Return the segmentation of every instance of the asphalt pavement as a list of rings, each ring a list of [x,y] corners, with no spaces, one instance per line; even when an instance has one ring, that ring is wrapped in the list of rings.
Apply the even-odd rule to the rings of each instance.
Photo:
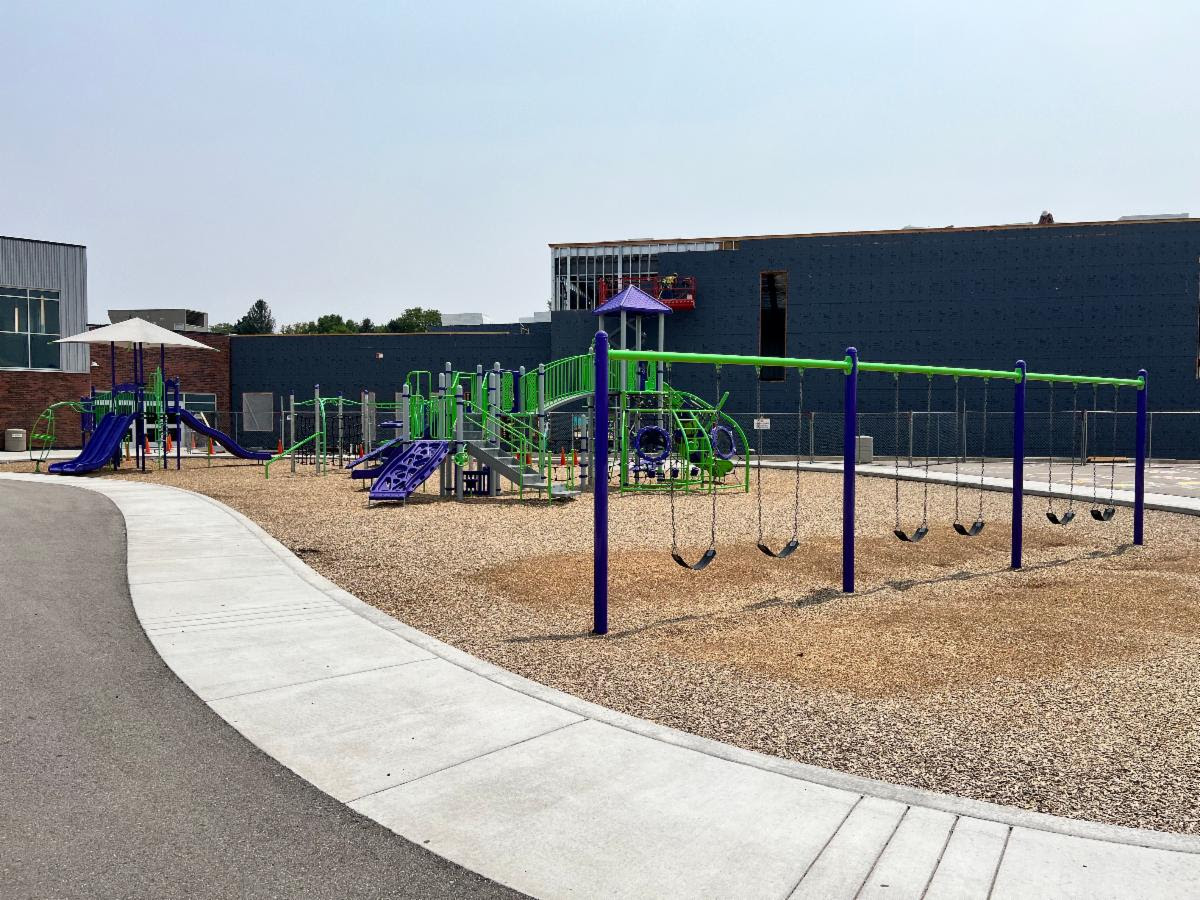
[[[107,497],[65,486],[0,482],[0,893],[6,898],[187,897],[288,898],[515,897],[519,895],[426,851],[332,799],[254,747],[182,684],[159,658],[135,618],[126,581],[126,543],[123,517]]]

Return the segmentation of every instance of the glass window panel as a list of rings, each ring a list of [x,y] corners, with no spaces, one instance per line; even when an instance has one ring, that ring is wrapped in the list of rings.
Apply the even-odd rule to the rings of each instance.
[[[23,297],[27,295],[27,293],[24,289],[12,287],[0,286],[0,296],[12,296]]]
[[[28,366],[28,339],[26,335],[0,332],[0,367],[19,367],[24,368]]]
[[[59,302],[51,299],[30,300],[31,331],[33,332],[58,336],[61,332],[59,326]]]
[[[29,337],[31,358],[30,364],[31,368],[49,368],[56,369],[60,368],[60,354],[59,345],[52,342],[56,339],[52,336],[34,334]]]
[[[24,332],[27,328],[27,300],[7,296],[0,296],[0,331],[15,332]]]

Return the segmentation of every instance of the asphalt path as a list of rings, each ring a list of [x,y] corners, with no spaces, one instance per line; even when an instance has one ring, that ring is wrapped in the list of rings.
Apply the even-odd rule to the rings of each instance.
[[[201,702],[162,662],[138,625],[128,594],[124,522],[114,504],[101,495],[58,484],[0,483],[0,894],[6,898],[187,897],[274,898],[521,897],[408,842],[325,795],[254,747]]]

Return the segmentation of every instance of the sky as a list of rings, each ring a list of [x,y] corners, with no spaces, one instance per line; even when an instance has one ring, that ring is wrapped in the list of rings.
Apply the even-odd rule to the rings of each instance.
[[[257,297],[266,298],[281,325],[331,312],[383,322],[412,305],[509,318],[548,308],[550,242],[827,231],[1030,221],[1049,208],[1058,221],[1098,220],[1129,214],[1200,212],[1200,78],[1195,51],[1200,7],[1194,0],[1130,2],[727,2],[523,0],[490,3],[370,2],[4,2],[0,4],[6,74],[0,92],[7,121],[0,149],[0,234],[88,245],[90,321],[106,322],[109,307],[186,307],[208,311],[212,322],[236,320]]]

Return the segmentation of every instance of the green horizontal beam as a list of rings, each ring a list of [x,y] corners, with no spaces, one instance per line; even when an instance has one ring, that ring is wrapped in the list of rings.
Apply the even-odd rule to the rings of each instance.
[[[1015,369],[1011,370],[995,370],[949,367],[869,362],[860,361],[858,367],[860,372],[881,372],[899,374],[923,374],[929,376],[967,377],[989,379],[1005,379],[1015,381],[1020,380],[1020,371]]]
[[[1141,389],[1145,387],[1144,380],[1140,378],[1132,379],[1104,377],[1078,376],[1037,373],[1029,372],[1027,376],[1027,381],[1053,382],[1060,383],[1087,384],[1125,386]]]
[[[647,351],[610,349],[608,357],[612,360],[625,360],[670,363],[676,362],[715,365],[742,365],[760,367],[776,367],[810,369],[826,369],[848,372],[850,366],[848,358],[837,360],[811,359],[780,357],[729,355],[699,353]]]
[[[753,356],[660,351],[610,349],[609,359],[617,360],[714,365],[737,365],[807,369],[822,369],[849,372],[850,359],[830,360],[783,357]],[[886,363],[859,360],[859,372],[875,372],[901,374],[923,374],[931,377],[938,376],[1019,381],[1021,374],[1019,369],[998,370]],[[1066,375],[1030,372],[1025,375],[1028,381],[1125,386],[1141,389],[1145,386],[1142,379]]]

